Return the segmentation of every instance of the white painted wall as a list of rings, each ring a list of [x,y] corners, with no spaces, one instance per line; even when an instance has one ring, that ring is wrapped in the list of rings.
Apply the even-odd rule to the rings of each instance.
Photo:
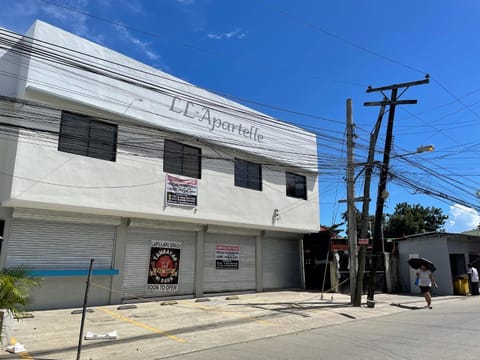
[[[304,173],[296,169],[296,173],[307,176],[308,200],[286,197],[285,167],[263,166],[263,191],[257,191],[234,186],[234,158],[238,157],[253,160],[251,156],[217,146],[212,148],[196,141],[185,142],[202,148],[202,177],[199,181],[197,209],[165,206],[165,174],[163,170],[163,140],[167,133],[156,131],[131,133],[133,129],[119,126],[119,137],[122,142],[127,136],[135,136],[135,140],[155,144],[141,151],[119,145],[116,163],[57,151],[58,135],[37,134],[22,129],[15,156],[15,166],[10,198],[3,201],[2,205],[82,212],[130,217],[158,219],[262,229],[270,229],[300,232],[318,231],[319,208],[317,175]],[[53,131],[58,131],[61,112],[51,110],[47,127]],[[274,209],[279,209],[279,219],[273,223],[272,218]]]
[[[37,41],[35,46],[46,46],[53,43],[98,57],[94,62],[90,56],[83,58],[87,63],[118,72],[120,77],[130,76],[131,81],[138,79],[152,84],[152,89],[141,88],[136,85],[29,57],[20,59],[18,68],[4,58],[0,58],[0,67],[21,75],[16,84],[17,96],[50,104],[61,109],[72,109],[87,114],[114,118],[139,124],[147,124],[163,129],[135,135],[150,141],[154,140],[154,146],[144,152],[136,150],[138,156],[132,156],[131,148],[119,146],[116,163],[57,151],[58,140],[55,134],[48,135],[22,130],[18,144],[0,141],[0,170],[15,176],[12,182],[2,181],[0,192],[2,206],[16,206],[189,222],[294,232],[318,231],[319,212],[317,170],[316,140],[314,135],[298,128],[266,118],[262,114],[196,87],[108,49],[37,20],[27,34],[50,44]],[[199,182],[198,209],[164,207],[165,187],[162,158],[163,138],[172,134],[170,130],[187,134],[191,145],[201,147],[203,156],[224,157],[224,160],[203,158],[202,163],[202,178]],[[234,187],[234,157],[275,165],[263,166],[263,192]],[[285,170],[307,176],[308,200],[296,199],[286,196]],[[59,132],[60,111],[50,110],[48,123],[9,119],[16,124]],[[247,111],[249,116],[202,106],[204,101],[212,101]],[[0,94],[14,96],[15,83],[0,83]],[[118,139],[125,140],[132,136],[131,131],[120,125]],[[65,57],[82,58],[79,53],[63,50]],[[274,209],[278,209],[280,216],[276,222],[272,221]],[[119,65],[104,62],[109,61],[128,66],[130,71]],[[155,90],[165,89],[163,94]]]
[[[418,256],[428,259],[435,264],[437,271],[433,274],[438,284],[439,288],[434,290],[434,294],[443,295],[448,295],[453,294],[453,286],[450,268],[449,251],[446,237],[439,234],[438,236],[432,237],[424,237],[402,240],[398,242],[400,277],[402,289],[411,292],[416,292],[414,281],[410,276],[410,267],[408,264],[409,254],[418,254]]]
[[[94,107],[97,111],[121,114],[128,112],[128,116],[142,122],[161,127],[166,130],[180,132],[236,149],[240,149],[313,172],[317,172],[317,152],[315,135],[299,128],[275,120],[258,112],[209,92],[106,48],[37,20],[28,33],[39,40],[34,46],[43,48],[46,44],[39,41],[46,41],[50,50],[56,44],[73,50],[62,50],[64,59],[70,58],[100,72],[95,74],[80,68],[73,68],[32,57],[21,71],[26,71],[25,97],[29,99],[41,99],[46,95]]]
[[[10,198],[10,194],[12,182],[12,175],[14,172],[14,165],[16,156],[17,142],[17,130],[0,125],[0,202],[1,202]],[[5,219],[8,210],[0,208],[0,219]],[[3,117],[0,116],[0,122],[2,122]]]

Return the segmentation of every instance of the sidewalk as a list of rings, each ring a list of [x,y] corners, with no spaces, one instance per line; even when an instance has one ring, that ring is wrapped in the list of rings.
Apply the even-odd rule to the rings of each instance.
[[[355,308],[349,305],[350,296],[339,294],[323,294],[323,300],[321,293],[304,291],[282,291],[276,292],[245,294],[232,297],[224,296],[211,297],[198,302],[193,299],[179,300],[168,305],[161,302],[152,302],[135,304],[137,308],[120,310],[118,305],[88,308],[94,312],[87,312],[85,324],[84,335],[89,331],[100,335],[118,331],[118,338],[114,340],[83,340],[81,359],[97,360],[114,359],[118,360],[180,358],[182,354],[242,342],[281,335],[293,334],[311,329],[357,320],[424,308],[424,299],[419,296],[380,294],[375,295],[376,304],[375,308]],[[33,312],[34,318],[24,319],[14,325],[13,339],[24,345],[28,353],[16,354],[0,353],[0,359],[76,359],[81,314],[72,314],[72,309]],[[434,307],[446,301],[466,299],[459,296],[445,296],[432,299]]]

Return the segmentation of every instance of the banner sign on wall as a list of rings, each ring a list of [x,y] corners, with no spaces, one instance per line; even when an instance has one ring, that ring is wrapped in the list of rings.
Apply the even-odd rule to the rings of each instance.
[[[240,246],[232,245],[216,245],[215,250],[216,270],[239,270],[240,250]]]
[[[197,207],[198,183],[198,179],[183,179],[166,174],[166,204],[170,205]]]
[[[178,290],[178,282],[179,266],[181,247],[181,242],[153,241],[151,243],[147,287],[148,291],[168,291],[173,292]]]

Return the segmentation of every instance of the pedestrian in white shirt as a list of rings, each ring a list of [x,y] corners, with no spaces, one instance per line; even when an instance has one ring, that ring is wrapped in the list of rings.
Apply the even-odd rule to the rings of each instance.
[[[479,295],[479,277],[478,270],[470,264],[467,265],[468,268],[468,271],[467,271],[469,275],[471,284],[471,295]]]
[[[425,265],[421,265],[417,272],[418,284],[420,288],[421,292],[424,296],[427,303],[427,308],[432,309],[431,303],[432,299],[431,298],[431,294],[432,286],[437,287],[438,286],[431,272]]]

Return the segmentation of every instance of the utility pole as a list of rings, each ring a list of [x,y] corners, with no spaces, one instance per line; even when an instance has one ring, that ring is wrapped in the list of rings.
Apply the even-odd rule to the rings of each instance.
[[[349,255],[350,262],[349,266],[351,303],[354,304],[356,284],[357,258],[356,250],[357,236],[355,201],[354,186],[354,159],[353,155],[354,141],[354,136],[352,116],[352,100],[348,98],[346,103],[347,121],[347,193],[348,233]]]
[[[378,187],[376,207],[373,238],[372,249],[372,265],[369,276],[367,299],[367,304],[372,307],[374,306],[374,298],[376,279],[376,273],[379,253],[382,248],[382,231],[383,211],[385,200],[388,195],[386,191],[386,186],[388,177],[389,163],[393,140],[393,130],[395,110],[397,105],[412,104],[416,104],[418,100],[398,100],[409,87],[429,83],[429,77],[427,74],[425,79],[417,81],[391,85],[377,88],[368,87],[367,93],[374,92],[381,92],[384,96],[385,100],[378,102],[365,102],[364,106],[389,106],[389,113],[387,126],[383,159]],[[383,91],[391,90],[390,98],[387,97]],[[405,89],[399,94],[398,89]]]
[[[369,210],[370,196],[371,176],[373,171],[375,150],[376,144],[381,126],[381,124],[385,111],[385,105],[381,105],[377,121],[370,135],[369,152],[367,162],[365,166],[365,173],[362,210],[361,216],[360,233],[360,239],[369,239]],[[358,266],[355,297],[353,305],[357,307],[361,306],[361,299],[363,292],[363,281],[366,259],[367,245],[363,244],[360,247],[358,258]]]

